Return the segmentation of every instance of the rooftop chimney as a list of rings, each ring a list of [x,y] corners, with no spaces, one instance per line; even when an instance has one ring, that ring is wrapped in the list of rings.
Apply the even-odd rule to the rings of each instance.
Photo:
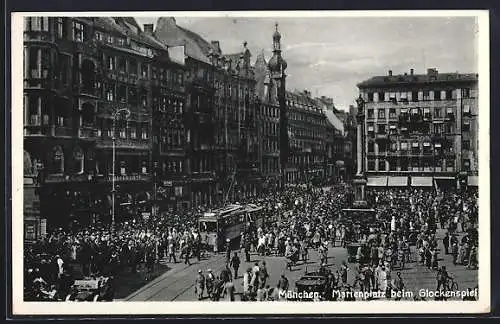
[[[153,24],[145,24],[143,25],[144,33],[148,35],[153,35]]]
[[[414,75],[414,69],[412,69],[414,68],[410,69],[410,75]]]
[[[431,68],[427,69],[427,74],[430,75],[436,76],[438,73],[437,69],[435,68]]]
[[[212,46],[213,46],[217,53],[218,54],[220,54],[220,42],[218,41],[211,41]]]
[[[389,70],[388,73],[389,76],[392,76],[392,70]]]

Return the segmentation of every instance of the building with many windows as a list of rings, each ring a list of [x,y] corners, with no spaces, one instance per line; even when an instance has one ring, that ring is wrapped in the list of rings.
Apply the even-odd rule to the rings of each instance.
[[[346,134],[347,123],[346,119],[347,114],[346,113],[335,108],[333,103],[333,99],[324,96],[315,99],[320,105],[327,121],[326,126],[326,137],[325,142],[326,146],[325,159],[325,173],[324,175],[330,183],[337,183],[351,177],[346,167],[351,166],[352,152],[352,144]]]
[[[290,151],[286,173],[288,182],[309,181],[313,175],[324,175],[326,164],[339,160],[340,135],[327,119],[318,100],[313,99],[309,92],[286,92],[286,110],[280,111],[277,87],[285,85],[272,72],[286,64],[278,54],[267,63],[262,53],[251,65],[251,54],[244,42],[239,53],[224,54],[218,41],[208,42],[198,35],[177,25],[174,18],[160,17],[156,25],[146,24],[142,29],[132,17],[30,17],[25,19],[24,42],[24,159],[27,231],[32,239],[50,228],[73,224],[77,226],[112,222],[113,214],[118,222],[139,215],[146,216],[161,211],[182,212],[193,207],[218,203],[254,195],[264,188],[275,189],[280,185],[280,153],[285,149],[280,127],[284,117],[287,121]],[[277,29],[273,36],[273,51],[280,52],[280,35]],[[331,154],[327,156],[327,141]],[[113,198],[113,178],[116,184]]]
[[[327,120],[319,102],[312,97],[310,92],[306,90],[302,92],[292,91],[286,91],[286,99],[288,118],[288,125],[290,152],[287,170],[286,169],[287,182],[308,182],[316,178],[320,178],[324,176],[325,168],[326,143],[327,127]]]
[[[265,184],[270,188],[279,187],[280,180],[280,108],[278,102],[276,86],[271,79],[267,61],[264,56],[264,53],[260,53],[257,57],[255,64],[256,94],[259,100],[260,107],[259,116],[259,135],[261,150],[260,154],[261,158],[261,166],[260,171],[265,179]]]
[[[250,62],[251,54],[243,42],[241,53],[223,54],[219,41],[207,41],[197,34],[177,25],[174,17],[160,17],[157,22],[154,34],[157,39],[167,46],[185,44],[187,97],[186,106],[189,115],[186,121],[190,130],[189,149],[189,166],[191,177],[191,206],[208,205],[217,202],[255,194],[260,183],[260,177],[257,171],[260,166],[259,155],[257,114],[254,69]]]
[[[412,68],[409,73],[394,76],[390,70],[387,76],[376,76],[357,84],[361,95],[365,102],[365,146],[366,151],[365,162],[367,167],[368,185],[411,186],[455,185],[459,178],[466,179],[469,185],[477,185],[478,159],[478,101],[477,74],[440,73],[435,69],[428,69],[426,74],[416,74]]]
[[[142,32],[133,19],[104,17],[87,18],[83,17],[30,17],[25,19],[24,42],[24,130],[25,176],[32,179],[38,186],[41,219],[50,227],[67,225],[71,223],[87,225],[97,222],[109,222],[111,217],[111,195],[113,174],[116,181],[116,216],[120,219],[150,211],[153,197],[153,141],[152,132],[161,129],[152,117],[162,113],[178,113],[184,109],[184,68],[182,62],[175,62],[170,59],[170,51],[175,49],[166,47],[146,32]],[[168,137],[155,137],[155,145],[165,151],[168,145]],[[113,141],[116,149],[116,160],[113,159]],[[180,170],[173,165],[164,167],[173,170]]]

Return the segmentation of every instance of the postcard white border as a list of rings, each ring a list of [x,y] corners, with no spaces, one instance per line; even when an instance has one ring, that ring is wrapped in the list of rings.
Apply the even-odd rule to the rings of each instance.
[[[229,314],[373,314],[396,313],[402,314],[413,313],[485,313],[490,311],[490,179],[489,114],[490,110],[489,77],[489,12],[485,10],[420,10],[416,11],[257,11],[235,12],[53,12],[35,12],[11,13],[12,39],[12,121],[12,245],[12,310],[14,315],[151,315],[176,314],[180,315]],[[169,16],[182,17],[279,17],[283,18],[306,17],[477,17],[479,33],[478,42],[479,104],[479,154],[479,247],[479,299],[474,302],[408,302],[398,301],[297,303],[289,302],[267,302],[255,303],[233,302],[125,302],[99,303],[70,303],[24,302],[22,289],[23,283],[23,166],[23,81],[23,16],[124,16],[147,17]]]

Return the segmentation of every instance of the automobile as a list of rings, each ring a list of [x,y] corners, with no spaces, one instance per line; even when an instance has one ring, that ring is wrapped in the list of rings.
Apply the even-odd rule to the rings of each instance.
[[[114,293],[113,281],[111,277],[99,277],[89,277],[73,281],[72,292],[66,296],[65,301],[81,302],[86,301],[92,302],[105,301],[112,301]]]
[[[308,293],[306,297],[301,297],[300,301],[314,300],[313,294],[316,293],[321,301],[325,298],[324,294],[328,279],[328,275],[327,271],[323,268],[315,269],[311,269],[306,267],[305,273],[295,282],[296,293]]]

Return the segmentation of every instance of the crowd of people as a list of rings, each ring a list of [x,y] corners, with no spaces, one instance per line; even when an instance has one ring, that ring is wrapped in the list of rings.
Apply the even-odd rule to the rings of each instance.
[[[262,256],[285,257],[286,269],[291,270],[301,262],[305,264],[310,260],[309,250],[318,250],[317,263],[327,279],[323,296],[329,300],[337,300],[333,292],[338,290],[383,291],[390,289],[403,289],[404,283],[400,271],[394,271],[398,263],[418,262],[443,277],[438,255],[443,252],[452,256],[453,262],[471,268],[477,268],[477,223],[478,217],[477,190],[467,191],[402,188],[377,189],[369,191],[369,200],[375,211],[374,221],[368,222],[345,220],[343,209],[351,207],[353,189],[346,185],[324,188],[307,185],[290,186],[274,193],[237,201],[241,203],[253,203],[264,207],[267,221],[256,230],[242,234],[240,246],[244,260],[249,263],[251,251]],[[197,217],[207,208],[198,208],[190,212],[181,214],[162,213],[147,219],[138,218],[111,226],[94,226],[74,231],[59,228],[25,250],[25,295],[32,300],[62,300],[71,290],[72,282],[79,277],[116,276],[124,272],[144,271],[148,273],[154,272],[155,265],[162,259],[172,262],[183,262],[190,265],[190,258],[202,259],[205,253],[197,227]],[[241,261],[228,244],[225,249],[227,266],[217,275],[210,269],[200,270],[194,285],[199,299],[207,297],[214,301],[223,298],[234,301],[236,292],[235,279],[240,277],[238,271]],[[276,284],[268,282],[269,272],[264,261],[253,265],[243,272],[242,300],[279,300],[280,291],[288,291],[290,284],[284,272]],[[338,265],[336,272],[328,264],[328,249],[340,246],[347,248],[353,242],[361,243],[355,254],[356,265],[351,269],[345,261]],[[438,226],[447,232],[442,241],[444,251],[440,250],[436,233]],[[353,271],[353,282],[347,282],[347,271]],[[416,253],[411,252],[410,245],[415,245]]]
[[[307,186],[303,187],[292,187],[275,196],[270,206],[280,206],[274,209],[277,221],[258,229],[254,236],[242,236],[241,249],[250,263],[249,251],[264,256],[286,257],[286,269],[291,270],[298,264],[306,264],[309,260],[309,250],[317,250],[317,260],[311,260],[319,265],[326,279],[322,293],[325,300],[350,300],[352,291],[369,292],[384,292],[383,296],[390,298],[392,291],[401,292],[405,289],[404,270],[411,263],[427,267],[436,274],[437,290],[449,290],[453,281],[445,266],[439,263],[444,259],[439,254],[452,254],[454,264],[462,264],[471,269],[477,269],[477,227],[478,209],[477,202],[478,194],[477,189],[462,191],[452,189],[442,190],[431,188],[379,188],[368,190],[375,215],[372,221],[365,222],[342,219],[343,209],[350,206],[352,192],[350,187],[336,187],[329,190]],[[279,284],[270,287],[264,279],[259,282],[262,265],[256,264],[247,270],[243,283],[242,300],[277,300],[283,285],[290,286],[284,272],[281,276]],[[328,264],[328,248],[337,246],[348,247],[351,243],[359,243],[355,256],[356,263],[351,266],[345,261],[337,265],[337,269]],[[221,287],[221,294],[234,297],[234,284],[230,276],[226,276],[231,289],[226,293]],[[438,228],[446,233],[443,239],[437,236]],[[268,278],[269,272],[264,266],[263,276]],[[224,271],[229,271],[230,259],[226,259],[228,265]],[[348,272],[352,272],[352,280],[348,281]],[[203,278],[202,273],[197,279],[199,283]],[[343,298],[338,294],[344,290]]]

